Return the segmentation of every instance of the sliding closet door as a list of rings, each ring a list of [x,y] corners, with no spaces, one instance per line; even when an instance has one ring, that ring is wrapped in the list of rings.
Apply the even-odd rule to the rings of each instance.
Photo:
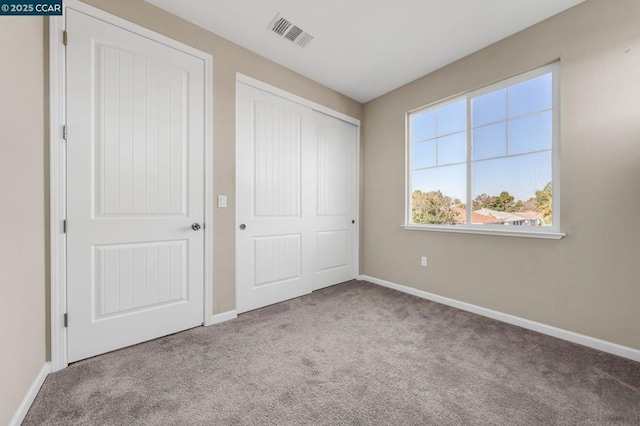
[[[317,149],[317,170],[316,185],[318,189],[314,222],[316,246],[316,257],[313,290],[319,289],[355,278],[357,274],[356,210],[357,194],[356,184],[357,168],[356,152],[357,148],[357,126],[318,112],[314,112],[314,120],[316,127]]]
[[[312,238],[316,195],[315,176],[315,150],[313,132],[313,114],[312,110],[290,101],[243,84],[237,84],[237,144],[236,148],[237,222],[236,237],[237,263],[237,311],[243,312],[306,294],[312,291],[313,261],[311,254],[314,250]]]
[[[356,278],[356,160],[357,128],[353,125],[320,113],[297,103],[239,82],[237,88],[236,202],[237,209],[236,248],[237,312],[243,312],[304,295],[314,290]]]

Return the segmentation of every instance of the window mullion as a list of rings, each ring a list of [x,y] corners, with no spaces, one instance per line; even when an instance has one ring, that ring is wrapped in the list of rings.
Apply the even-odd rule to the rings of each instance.
[[[506,132],[505,136],[506,144],[506,156],[509,156],[510,152],[510,146],[509,129],[510,125],[509,116],[510,91],[510,87],[507,87],[506,90],[505,97],[506,95],[505,106],[505,130]]]
[[[436,111],[435,132],[435,136],[434,140],[435,146],[435,166],[437,167],[439,164],[439,160],[438,156],[439,152],[439,115],[440,115],[438,111]]]
[[[406,147],[405,161],[406,165],[405,166],[407,171],[405,178],[405,223],[412,223],[412,196],[411,198],[413,183],[412,185],[413,175],[412,167],[413,163],[413,146],[412,119],[412,115],[407,114],[405,119],[406,133],[408,136],[408,141]]]
[[[466,167],[467,165],[466,184],[466,225],[471,225],[472,213],[471,187],[472,155],[472,122],[471,115],[472,111],[470,98],[466,96],[467,123],[466,127],[467,133],[467,160]]]

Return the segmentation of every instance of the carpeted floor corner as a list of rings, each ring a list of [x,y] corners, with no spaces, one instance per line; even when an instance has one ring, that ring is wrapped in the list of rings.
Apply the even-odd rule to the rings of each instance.
[[[610,355],[364,282],[352,281],[299,298],[241,315],[236,320],[209,327],[201,327],[76,363],[48,378],[23,422],[27,425],[411,425],[569,425],[640,424],[640,363]]]

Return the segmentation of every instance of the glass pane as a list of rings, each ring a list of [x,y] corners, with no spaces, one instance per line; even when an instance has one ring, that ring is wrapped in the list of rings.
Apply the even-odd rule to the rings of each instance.
[[[488,225],[521,226],[551,226],[551,197],[552,157],[550,151],[539,153],[496,159],[473,163],[472,168],[473,177],[472,182],[472,223]]]
[[[465,209],[461,205],[466,197],[466,165],[462,164],[421,170],[412,172],[412,210],[411,219],[412,223],[427,224],[452,224],[465,223],[466,217]]]
[[[413,144],[412,157],[412,169],[416,169],[436,166],[436,140],[431,140],[431,141],[415,143]]]
[[[509,121],[509,155],[552,149],[552,114],[550,110],[545,112],[540,113]]]
[[[466,101],[464,99],[455,103],[448,105],[437,110],[438,116],[438,135],[445,135],[466,130]]]
[[[474,127],[493,122],[504,120],[506,120],[506,89],[502,89],[497,91],[486,94],[472,99],[472,123]]]
[[[417,142],[436,137],[436,114],[435,110],[430,112],[417,113],[411,115],[411,132],[412,142]]]
[[[473,161],[504,156],[507,154],[506,143],[506,122],[500,123],[483,127],[477,128],[473,130],[472,151]]]
[[[509,88],[509,117],[513,117],[552,108],[552,74],[550,73],[540,77],[520,83]]]
[[[438,166],[442,165],[466,162],[467,133],[463,132],[440,138],[438,138]]]

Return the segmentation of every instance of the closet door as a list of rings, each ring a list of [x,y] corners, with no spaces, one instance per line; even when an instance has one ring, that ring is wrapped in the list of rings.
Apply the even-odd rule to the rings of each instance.
[[[305,106],[242,83],[237,84],[236,207],[236,271],[237,309],[240,313],[307,294],[311,291],[353,279],[357,273],[356,208],[357,198],[356,183],[357,163],[356,159],[357,137],[357,126],[312,110]]]
[[[239,83],[237,87],[236,200],[236,250],[237,312],[243,312],[311,293],[313,280],[314,223],[316,192],[316,151],[312,110],[298,104],[249,86]]]
[[[356,209],[357,195],[356,183],[357,167],[357,130],[356,126],[330,116],[314,111],[314,120],[317,143],[317,173],[315,185],[318,189],[314,222],[316,248],[315,253],[314,290],[356,278],[357,273]]]

